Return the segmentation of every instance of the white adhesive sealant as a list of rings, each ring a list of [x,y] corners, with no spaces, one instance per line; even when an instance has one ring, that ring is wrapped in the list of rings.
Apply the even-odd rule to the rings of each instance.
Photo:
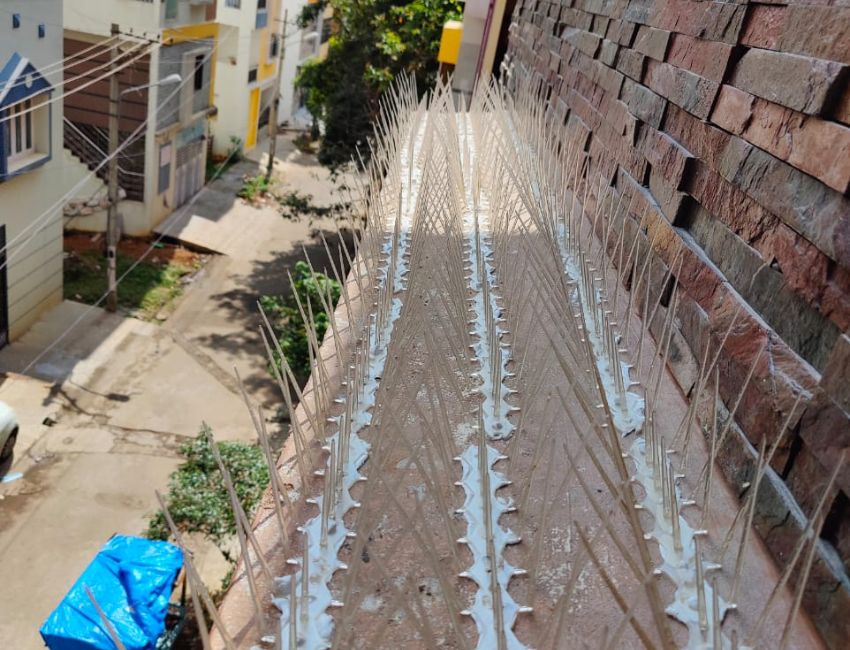
[[[712,627],[713,590],[711,584],[705,579],[702,586],[706,604],[706,631],[701,630],[699,618],[694,530],[682,516],[677,515],[682,549],[676,548],[671,520],[665,515],[663,494],[656,488],[653,470],[647,463],[644,438],[636,436],[628,452],[635,465],[634,479],[643,488],[645,495],[640,505],[654,517],[654,526],[650,535],[657,541],[662,559],[659,569],[671,579],[675,586],[674,599],[665,610],[668,615],[686,625],[688,629],[688,642],[686,647],[691,650],[704,650],[712,647],[713,632]],[[591,302],[585,291],[579,266],[562,245],[561,251],[566,273],[575,285],[572,301],[581,301],[584,331],[591,344],[593,353],[615,426],[622,436],[642,430],[645,418],[645,401],[640,395],[626,390],[624,397],[619,394],[615,372],[621,372],[624,387],[631,386],[630,365],[618,358],[613,360],[608,357],[603,340],[588,309]],[[719,597],[719,621],[723,619],[730,606]],[[712,570],[715,566],[703,560],[706,571]],[[727,638],[723,637],[723,648],[732,647]],[[602,297],[601,291],[594,302],[599,303]],[[676,486],[677,500],[680,489]]]
[[[358,471],[368,457],[370,445],[358,435],[371,421],[379,382],[385,367],[393,328],[401,313],[402,299],[397,296],[392,299],[390,312],[383,330],[378,337],[378,324],[373,322],[370,338],[372,345],[367,359],[368,369],[357,410],[353,413],[346,462],[342,474],[341,494],[329,519],[326,540],[322,543],[322,496],[307,500],[319,507],[319,513],[299,529],[306,538],[309,588],[306,608],[301,598],[304,576],[304,566],[294,573],[277,579],[278,593],[285,595],[273,601],[281,612],[280,622],[281,648],[293,650],[290,646],[290,597],[297,597],[296,628],[299,648],[306,650],[331,648],[334,618],[326,611],[335,604],[329,585],[335,571],[346,568],[339,560],[339,553],[346,539],[353,534],[344,526],[344,514],[360,505],[351,497],[350,489],[364,477]],[[400,220],[394,275],[389,277],[391,265],[389,259],[393,250],[391,234],[383,247],[385,260],[382,265],[383,283],[390,283],[394,294],[405,289],[404,280],[408,270],[408,252],[415,204],[421,180],[421,171],[415,166],[416,154],[421,148],[424,130],[424,122],[416,135],[412,161],[408,146],[400,148],[400,173],[404,203]],[[327,447],[332,448],[338,444],[339,431],[327,438]],[[303,565],[303,556],[298,562]]]
[[[478,586],[473,603],[468,612],[475,622],[478,632],[478,650],[489,650],[498,646],[496,589],[501,603],[501,633],[509,650],[522,650],[527,647],[514,635],[513,627],[521,608],[513,599],[508,590],[510,580],[523,572],[512,567],[503,557],[505,546],[519,541],[510,530],[501,527],[499,520],[503,513],[514,510],[511,501],[496,496],[496,491],[509,483],[492,466],[504,457],[487,444],[482,445],[487,455],[484,471],[479,460],[480,447],[472,441],[458,458],[462,465],[462,479],[460,483],[465,493],[463,515],[467,525],[467,534],[461,541],[467,545],[473,557],[473,565],[460,575],[474,581]],[[475,373],[481,383],[479,390],[485,398],[480,410],[487,440],[505,440],[512,436],[515,428],[508,418],[512,409],[505,399],[512,391],[505,386],[502,379],[510,376],[507,369],[510,358],[509,348],[501,343],[501,336],[507,332],[499,326],[500,318],[495,270],[491,263],[493,253],[490,242],[488,197],[481,193],[476,211],[471,183],[466,183],[466,208],[463,214],[463,230],[467,246],[467,281],[472,293],[472,335],[476,337],[472,349],[480,367]],[[496,332],[495,341],[502,351],[498,385],[493,386],[490,341],[487,332],[486,318],[488,310]],[[460,115],[459,120],[460,135],[467,141],[473,161],[475,156],[474,139],[468,116]],[[488,524],[493,536],[492,551],[495,557],[491,561],[487,535]],[[486,522],[485,483],[488,487],[490,521]],[[481,271],[487,284],[489,300],[485,299]],[[495,585],[490,575],[494,565],[496,572]]]
[[[704,632],[700,627],[698,600],[698,586],[696,576],[696,556],[695,531],[682,516],[678,516],[679,536],[682,548],[677,550],[671,521],[664,514],[663,495],[655,484],[653,468],[648,465],[644,438],[636,438],[628,453],[635,465],[635,479],[644,488],[645,496],[641,502],[642,508],[653,515],[654,523],[651,535],[658,543],[663,562],[659,569],[669,577],[676,587],[673,602],[666,607],[666,613],[688,627],[688,642],[685,647],[691,650],[709,650],[713,648],[713,588],[707,580],[703,581],[702,587],[705,598],[706,628]],[[722,597],[718,596],[718,619],[721,623],[730,606]],[[703,566],[706,573],[720,567],[703,560]],[[731,648],[731,642],[724,636],[722,640],[723,648]],[[678,486],[675,486],[677,498],[681,504]]]
[[[484,489],[479,460],[479,446],[473,443],[467,447],[459,458],[462,465],[462,484],[465,494],[463,514],[467,524],[467,532],[464,541],[472,553],[474,564],[460,575],[473,580],[478,586],[473,604],[468,611],[475,622],[479,633],[477,648],[481,650],[491,650],[498,647],[494,597],[487,539],[487,524],[485,518]],[[497,490],[508,483],[501,474],[493,470],[493,465],[503,457],[493,448],[486,446],[493,539],[493,547],[496,558],[496,576],[501,602],[505,643],[509,650],[523,650],[527,647],[519,641],[512,629],[521,608],[508,593],[508,584],[513,576],[523,574],[504,559],[503,553],[506,546],[519,541],[510,530],[502,528],[497,523],[502,514],[512,510],[511,500],[496,496]]]
[[[586,295],[582,272],[579,266],[563,245],[564,238],[561,236],[561,252],[565,273],[575,285],[571,298],[574,304],[581,304],[582,322],[583,330],[591,345],[594,358],[611,412],[615,427],[624,435],[642,428],[645,417],[645,405],[642,396],[628,390],[631,383],[630,371],[632,366],[620,358],[610,359],[606,351],[603,336],[596,328],[596,323],[588,308],[591,303],[591,297]],[[616,372],[620,372],[625,390],[622,396],[617,387]],[[594,302],[599,303],[603,294],[599,291]]]

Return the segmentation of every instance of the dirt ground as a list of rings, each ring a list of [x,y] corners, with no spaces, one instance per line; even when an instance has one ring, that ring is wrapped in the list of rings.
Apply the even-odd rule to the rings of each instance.
[[[202,254],[190,250],[178,244],[166,242],[161,242],[156,245],[156,249],[145,257],[146,261],[157,264],[165,264],[172,263],[190,268],[197,266],[202,258]],[[105,235],[101,233],[71,232],[64,233],[64,250],[66,254],[78,254],[93,251],[105,251],[106,242]],[[147,253],[155,238],[125,237],[119,241],[118,252],[131,258],[137,260]]]

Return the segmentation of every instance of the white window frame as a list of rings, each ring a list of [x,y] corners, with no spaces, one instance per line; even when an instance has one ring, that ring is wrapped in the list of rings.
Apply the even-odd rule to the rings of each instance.
[[[13,163],[31,156],[36,153],[35,140],[36,140],[33,126],[34,116],[31,99],[27,99],[9,106],[7,110],[9,118],[7,121],[9,149],[7,153],[7,162]],[[20,139],[21,147],[15,146]],[[29,146],[27,146],[27,136],[29,140]]]

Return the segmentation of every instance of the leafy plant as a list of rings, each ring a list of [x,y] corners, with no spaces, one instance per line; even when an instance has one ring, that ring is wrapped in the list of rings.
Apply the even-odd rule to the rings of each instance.
[[[209,438],[210,428],[204,423],[197,437],[181,446],[180,452],[186,459],[171,476],[166,500],[169,511],[176,525],[184,532],[199,532],[215,543],[229,561],[233,561],[224,542],[236,532],[234,515],[222,475],[215,460]],[[215,443],[233,480],[238,499],[249,516],[258,504],[269,481],[269,472],[262,450],[255,445],[240,442],[223,441]],[[149,521],[147,538],[167,540],[170,533],[162,511],[158,511]]]
[[[268,192],[271,186],[271,181],[267,179],[263,173],[255,176],[246,176],[243,180],[243,185],[236,195],[250,202],[254,202],[260,197],[265,196]]]
[[[272,296],[265,295],[260,298],[260,304],[272,323],[281,348],[291,369],[299,380],[305,381],[311,371],[308,345],[307,325],[301,315],[295,296],[296,294],[306,314],[309,303],[316,327],[317,338],[321,341],[329,325],[329,318],[323,307],[321,295],[326,303],[330,294],[330,305],[332,309],[340,297],[341,289],[337,281],[321,273],[312,274],[307,263],[298,261],[292,272],[293,294],[286,297]],[[276,353],[274,362],[280,367],[280,360]]]
[[[205,177],[207,183],[217,178],[231,167],[239,162],[243,159],[243,144],[241,139],[235,136],[230,136],[230,146],[226,155],[222,156],[208,156],[206,164]]]
[[[301,8],[301,10],[296,19],[297,26],[301,29],[307,29],[318,17],[323,11],[327,4],[327,0],[319,0],[319,1],[306,4]]]

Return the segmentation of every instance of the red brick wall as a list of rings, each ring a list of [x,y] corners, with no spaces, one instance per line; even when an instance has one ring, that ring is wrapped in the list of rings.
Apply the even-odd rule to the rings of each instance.
[[[741,482],[751,474],[753,450],[765,435],[772,440],[798,397],[802,396],[783,449],[774,461],[774,484],[783,481],[804,514],[783,498],[781,484],[760,502],[759,530],[778,559],[783,560],[817,502],[841,451],[850,447],[850,128],[850,4],[845,0],[758,4],[688,0],[520,0],[514,13],[506,65],[509,79],[535,79],[551,87],[550,108],[584,139],[589,166],[608,175],[617,189],[638,196],[632,218],[649,208],[646,241],[653,242],[656,259],[669,265],[682,243],[680,330],[690,351],[702,349],[706,336],[724,331],[739,307],[743,307],[720,358],[721,396],[728,404],[740,391],[755,354],[763,350],[736,417],[740,439],[737,449],[727,450],[723,467],[731,480]],[[826,639],[839,648],[850,636],[850,581],[850,457],[838,477],[839,490],[829,497],[818,571],[808,588],[806,601]],[[693,372],[677,372],[686,394],[692,389]]]

